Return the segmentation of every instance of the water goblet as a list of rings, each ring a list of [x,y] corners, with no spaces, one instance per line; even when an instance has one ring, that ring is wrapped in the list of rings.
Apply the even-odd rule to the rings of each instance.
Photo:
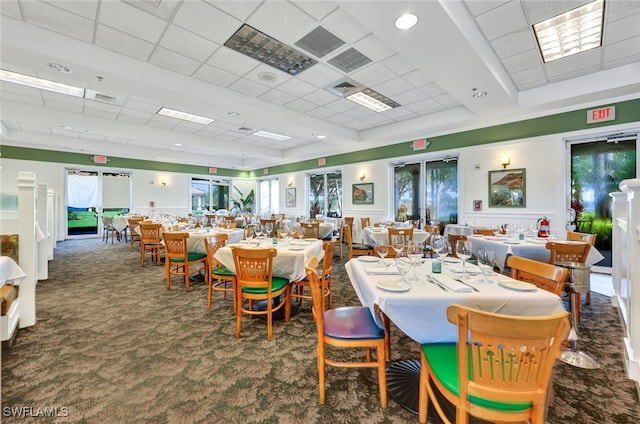
[[[403,235],[396,235],[392,236],[392,247],[396,253],[396,257],[400,257],[401,256],[405,246],[405,239]]]
[[[265,224],[265,230],[268,236],[268,237],[272,237],[271,236],[273,229],[273,223],[269,222]]]
[[[407,254],[409,258],[414,271],[413,276],[409,278],[414,281],[418,281],[419,279],[417,272],[417,268],[420,263],[422,256],[422,250],[421,245],[413,241],[410,241],[407,247]]]
[[[381,266],[384,266],[385,264],[385,258],[388,254],[389,253],[388,246],[386,245],[380,245],[379,247],[378,245],[377,252],[378,254],[381,258]]]
[[[448,242],[447,238],[441,235],[435,235],[432,240],[432,246],[433,250],[437,253],[438,257],[438,261],[442,262],[444,257],[448,252]]]
[[[402,281],[407,285],[410,286],[410,284],[407,278],[407,275],[410,271],[412,266],[411,263],[410,259],[406,257],[397,257],[395,260],[397,269],[398,269],[402,277]]]
[[[261,238],[263,234],[263,228],[261,224],[256,224],[255,227],[255,233],[257,237],[257,238]]]
[[[456,253],[458,257],[462,260],[462,278],[465,278],[465,264],[468,259],[472,256],[471,249],[471,242],[466,240],[458,240],[456,247]]]
[[[493,269],[493,265],[495,261],[494,252],[492,251],[488,251],[484,247],[480,252],[478,256],[478,265],[482,272],[484,277],[483,281],[487,283],[491,283],[491,280],[488,278],[491,273]]]

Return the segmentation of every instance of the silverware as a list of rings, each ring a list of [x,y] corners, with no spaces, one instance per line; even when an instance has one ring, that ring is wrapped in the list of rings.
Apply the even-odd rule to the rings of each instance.
[[[428,278],[430,282],[436,285],[444,291],[448,291],[448,289],[434,278],[430,275],[429,274]]]
[[[465,282],[460,278],[454,278],[454,280],[459,282],[472,289],[476,292],[479,292],[479,289]]]

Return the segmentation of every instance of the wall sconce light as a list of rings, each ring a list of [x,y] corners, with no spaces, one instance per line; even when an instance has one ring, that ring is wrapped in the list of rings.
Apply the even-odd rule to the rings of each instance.
[[[509,164],[510,166],[510,158],[507,154],[506,156],[503,156],[501,160],[501,164],[505,169]]]
[[[293,186],[293,182],[291,179],[288,183],[288,187],[292,187]]]
[[[366,179],[366,173],[363,172],[359,179],[361,180],[359,181],[362,181]]]
[[[164,186],[168,185],[167,184],[167,180],[164,178],[161,179],[161,184]]]

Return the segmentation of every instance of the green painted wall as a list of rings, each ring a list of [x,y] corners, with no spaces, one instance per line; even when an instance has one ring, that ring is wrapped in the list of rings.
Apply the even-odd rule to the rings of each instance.
[[[587,125],[587,111],[594,108],[584,109],[472,130],[428,138],[431,143],[427,151],[437,151],[547,135],[635,122],[640,122],[640,98],[612,104],[604,104],[599,107],[612,105],[616,107],[616,120]],[[425,150],[414,152],[411,148],[411,141],[336,155],[327,156],[325,167],[332,167],[354,163],[386,159],[414,154],[424,154]],[[63,152],[7,146],[0,146],[1,158],[98,166],[91,161],[91,155],[87,154]],[[209,174],[209,167],[113,157],[109,157],[109,163],[104,167],[126,169],[136,169],[204,175]],[[318,159],[312,159],[268,168],[268,175],[274,175],[318,168]],[[250,171],[242,171],[217,167],[217,173],[212,175],[236,178],[255,178],[263,175],[263,168]]]

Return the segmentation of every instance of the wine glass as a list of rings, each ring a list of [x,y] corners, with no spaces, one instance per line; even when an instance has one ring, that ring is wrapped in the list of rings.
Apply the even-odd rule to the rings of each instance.
[[[377,252],[378,254],[381,258],[381,266],[384,266],[385,258],[388,254],[389,250],[387,245],[379,245],[377,248]]]
[[[447,238],[441,235],[434,235],[432,241],[432,247],[434,251],[438,254],[438,261],[442,262],[444,257],[448,252],[448,242]]]
[[[462,260],[462,278],[465,278],[465,264],[467,260],[472,256],[471,249],[471,242],[466,240],[458,240],[456,247],[456,253],[458,257]]]
[[[265,230],[268,236],[268,237],[272,237],[271,236],[273,229],[273,223],[269,222],[265,224]]]
[[[420,280],[417,274],[417,267],[420,263],[422,256],[422,249],[420,244],[414,241],[409,241],[407,248],[407,254],[409,258],[414,270],[412,280],[416,281]]]
[[[261,238],[263,234],[263,229],[262,225],[257,223],[255,226],[255,235],[258,237],[256,238]]]
[[[486,247],[483,247],[479,253],[478,258],[478,265],[482,272],[484,276],[483,281],[487,283],[491,283],[488,277],[491,273],[495,259],[493,251],[487,251]]]
[[[409,281],[408,283],[407,275],[411,269],[412,265],[410,259],[406,257],[397,257],[395,261],[396,261],[396,266],[399,271],[400,272],[402,277],[402,281],[407,285],[410,285]]]
[[[395,235],[393,236],[392,237],[392,247],[396,253],[396,257],[400,257],[401,256],[404,249],[405,243],[405,239],[403,235]]]

